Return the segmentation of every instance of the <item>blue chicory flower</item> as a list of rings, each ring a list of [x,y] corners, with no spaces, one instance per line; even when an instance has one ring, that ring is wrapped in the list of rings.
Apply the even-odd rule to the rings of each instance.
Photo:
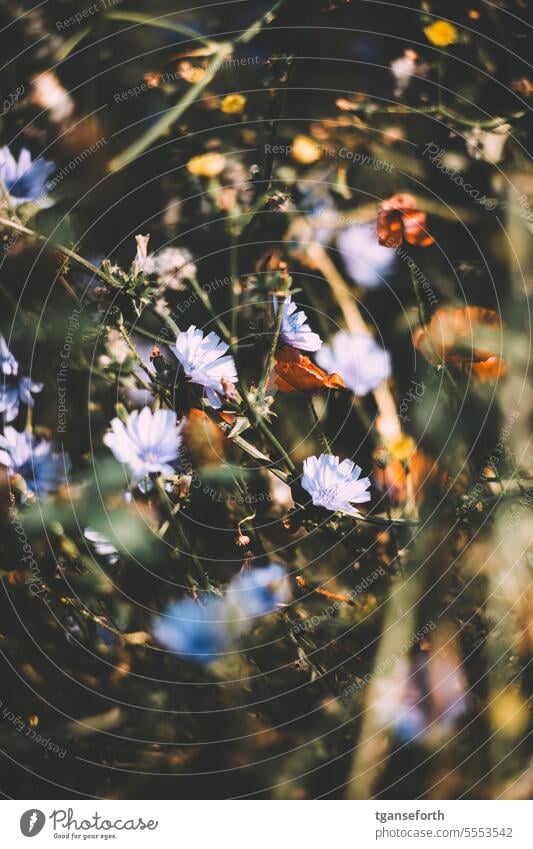
[[[361,468],[348,459],[340,462],[338,457],[328,454],[323,454],[318,457],[312,456],[306,459],[303,464],[303,475],[301,481],[301,485],[311,496],[313,504],[335,512],[339,511],[355,517],[361,516],[360,512],[351,504],[368,502],[371,498],[369,491],[370,481],[368,477],[360,478]]]
[[[153,629],[155,638],[166,648],[190,661],[198,663],[208,663],[224,655],[236,639],[252,626],[255,618],[273,612],[279,604],[287,601],[290,594],[289,584],[283,567],[277,563],[263,568],[256,568],[238,575],[232,580],[224,597],[208,596],[203,605],[189,598],[172,603],[162,616],[156,618]]]
[[[38,201],[44,205],[48,204],[45,191],[48,177],[55,169],[55,163],[41,158],[32,161],[30,153],[27,149],[22,148],[17,161],[6,145],[0,149],[0,174],[5,184],[13,203],[20,204],[32,201]]]
[[[163,616],[156,619],[153,630],[156,638],[163,646],[190,661],[198,663],[208,663],[218,658],[230,644],[232,636],[227,624],[227,609],[223,599],[210,596],[202,606],[192,599],[184,599],[170,605]]]
[[[280,603],[284,603],[288,600],[290,593],[289,583],[284,568],[279,564],[274,563],[262,568],[255,568],[241,573],[234,578],[230,584],[227,595],[228,601],[239,613],[242,617],[247,619],[268,614],[274,611]]]
[[[65,482],[66,475],[70,469],[70,460],[67,454],[62,455],[54,451],[53,444],[45,440],[38,441],[30,431],[20,432],[8,425],[0,437],[0,464],[6,466],[10,475],[20,475],[24,481],[27,489],[38,497],[42,497],[55,490]]]
[[[24,377],[19,374],[19,364],[9,350],[3,336],[0,334],[0,368],[4,379],[0,375],[0,412],[7,422],[13,421],[19,413],[20,402],[33,407],[34,401],[31,393],[39,393],[42,389],[44,384],[35,382],[30,377]]]

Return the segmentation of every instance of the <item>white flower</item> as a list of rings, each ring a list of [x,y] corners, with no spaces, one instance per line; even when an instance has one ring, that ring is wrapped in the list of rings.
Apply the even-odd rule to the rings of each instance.
[[[348,459],[340,462],[338,457],[328,454],[323,454],[318,457],[312,456],[306,459],[303,464],[303,474],[301,482],[302,487],[311,495],[313,504],[327,509],[334,512],[339,511],[356,517],[361,514],[351,504],[368,502],[371,498],[369,491],[370,481],[368,477],[360,478],[361,468]]]
[[[391,374],[391,361],[389,352],[380,347],[370,335],[364,333],[340,331],[333,338],[331,346],[325,345],[317,355],[316,359],[319,366],[329,372],[335,372],[343,378],[347,386],[358,396],[363,396],[372,391]]]
[[[282,308],[282,319],[280,331],[280,340],[284,343],[292,347],[302,350],[314,352],[320,349],[322,345],[322,341],[317,333],[314,333],[309,326],[306,314],[302,311],[297,309],[297,305],[292,302],[292,297],[289,295],[285,297]],[[274,296],[273,305],[275,314],[277,313],[278,305],[278,299]]]
[[[403,55],[397,58],[390,63],[390,68],[396,82],[396,86],[394,92],[394,97],[401,97],[409,85],[412,77],[416,70],[417,62],[417,55],[415,51],[411,49],[404,50]]]
[[[72,98],[64,87],[60,82],[54,71],[46,70],[36,75],[31,79],[32,89],[29,100],[40,107],[49,111],[51,120],[56,123],[60,123],[70,117],[76,107]]]
[[[205,388],[208,401],[215,408],[219,408],[221,404],[221,396],[225,395],[222,378],[234,385],[238,380],[234,358],[230,355],[225,355],[229,347],[213,331],[204,337],[203,332],[193,325],[185,332],[180,333],[175,346],[176,355],[188,380]]]
[[[387,276],[391,273],[396,260],[396,252],[378,244],[375,224],[366,224],[356,223],[341,232],[338,237],[337,244],[348,272],[353,281],[364,288],[374,288],[382,284]]]
[[[168,289],[179,291],[183,289],[185,281],[196,277],[197,269],[192,256],[186,248],[169,247],[155,253],[149,254],[144,265],[144,271],[149,274],[153,274],[156,278],[161,290]]]
[[[159,473],[170,476],[176,473],[171,463],[178,458],[181,441],[181,429],[176,426],[176,416],[172,410],[156,410],[153,414],[149,406],[139,411],[135,411],[129,415],[126,425],[118,418],[114,418],[111,423],[112,430],[105,435],[103,441],[111,450],[118,461],[130,465],[135,482],[152,473]]]

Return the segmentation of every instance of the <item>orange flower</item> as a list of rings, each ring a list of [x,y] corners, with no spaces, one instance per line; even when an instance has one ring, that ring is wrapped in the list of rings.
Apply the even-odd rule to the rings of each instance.
[[[502,323],[497,313],[491,310],[479,307],[468,307],[460,308],[442,307],[435,312],[425,330],[420,327],[416,329],[413,338],[416,349],[430,362],[436,365],[446,362],[456,366],[471,369],[482,382],[495,381],[506,372],[506,365],[497,353],[498,343],[501,337]]]
[[[309,358],[290,346],[282,346],[277,349],[275,368],[275,384],[280,391],[287,393],[297,391],[305,391],[310,392],[322,389],[334,389],[346,388],[346,385],[340,376],[334,373],[330,375],[312,362]]]
[[[428,234],[426,226],[426,213],[416,209],[416,203],[413,196],[403,193],[399,193],[384,201],[380,205],[377,221],[377,230],[379,243],[387,247],[397,248],[404,240],[409,244],[421,247],[427,247],[433,243],[433,237]]]
[[[424,500],[424,496],[428,489],[441,481],[441,474],[435,461],[420,450],[415,449],[408,459],[407,463],[402,462],[382,448],[378,448],[374,453],[373,483],[378,492],[387,493],[392,506],[399,506],[407,502],[407,468],[409,472],[413,495],[416,503],[420,504]]]
[[[187,415],[183,433],[183,440],[188,456],[196,467],[215,465],[223,459],[225,446],[227,439],[213,421],[201,410],[192,408]]]

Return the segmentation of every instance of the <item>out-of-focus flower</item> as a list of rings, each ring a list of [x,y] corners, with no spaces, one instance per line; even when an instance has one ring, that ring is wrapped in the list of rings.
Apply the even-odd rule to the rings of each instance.
[[[397,58],[390,63],[390,68],[395,80],[396,84],[394,91],[394,95],[398,97],[402,96],[405,91],[408,87],[411,79],[416,69],[418,56],[415,50],[410,49],[406,49],[401,57]]]
[[[197,269],[192,256],[186,248],[174,247],[168,247],[147,256],[144,265],[144,271],[155,276],[161,290],[169,289],[177,291],[183,290],[185,281],[196,277]]]
[[[292,147],[292,157],[299,163],[305,165],[309,165],[318,161],[321,156],[320,148],[312,138],[304,135],[299,135],[293,140]]]
[[[458,32],[456,26],[445,20],[436,20],[430,25],[424,28],[424,33],[431,44],[438,47],[446,47],[457,42],[458,38]]]
[[[43,384],[32,381],[31,378],[19,375],[19,364],[9,350],[3,336],[0,334],[0,367],[4,376],[0,381],[0,413],[4,414],[5,420],[9,422],[15,419],[19,411],[20,402],[32,408],[34,401],[31,393],[37,393],[42,390]]]
[[[70,470],[70,461],[67,454],[62,455],[55,452],[51,443],[43,439],[38,441],[32,433],[27,430],[20,432],[9,426],[5,426],[4,435],[0,435],[0,464],[6,466],[10,475],[19,476],[23,479],[27,489],[39,497],[43,497],[63,484],[65,480],[65,474]]]
[[[418,504],[422,503],[432,487],[436,486],[439,481],[441,474],[436,461],[416,448],[413,442],[412,451],[406,456],[400,457],[392,451],[379,447],[374,453],[374,467],[372,475],[374,486],[381,495],[386,493],[392,505],[397,506],[404,505],[410,496]],[[408,480],[410,487],[408,492]]]
[[[348,272],[355,283],[366,288],[373,288],[383,284],[384,280],[392,271],[396,261],[396,255],[377,241],[375,225],[356,223],[341,232],[337,238],[337,244]]]
[[[239,114],[242,113],[246,103],[246,97],[238,93],[226,95],[223,99],[220,107],[222,112],[229,115]]]
[[[405,193],[398,193],[380,204],[377,221],[377,232],[379,244],[391,248],[397,248],[404,240],[409,244],[421,247],[426,247],[432,244],[434,240],[427,230],[426,213],[416,209],[416,202],[413,196]]]
[[[326,344],[318,353],[316,358],[319,365],[328,371],[334,371],[342,377],[348,387],[358,396],[363,396],[372,391],[391,375],[391,361],[389,353],[376,343],[372,337],[366,333],[339,331],[334,337],[330,346]]]
[[[207,178],[213,178],[219,175],[224,169],[226,165],[226,158],[221,154],[213,152],[209,152],[193,157],[187,164],[187,168],[189,172],[195,176]]]
[[[181,431],[176,425],[176,417],[174,411],[158,409],[153,413],[149,407],[144,407],[141,411],[136,410],[129,415],[126,425],[116,416],[111,423],[111,431],[105,434],[103,441],[111,450],[119,462],[129,465],[135,482],[152,473],[160,473],[171,477],[175,472],[171,463],[177,459],[181,443]]]
[[[208,663],[216,659],[229,647],[232,636],[227,624],[227,610],[223,599],[209,597],[203,607],[191,599],[184,599],[169,606],[164,616],[156,619],[153,629],[154,635],[163,646],[190,661],[198,663]]]
[[[242,618],[249,619],[267,614],[275,611],[278,605],[287,602],[290,596],[290,586],[284,568],[279,564],[272,564],[263,568],[254,568],[240,574],[232,580],[228,589],[227,597],[228,603],[234,607]]]
[[[141,234],[135,236],[137,248],[136,254],[133,263],[133,267],[134,273],[139,274],[146,271],[145,267],[148,254],[148,245],[150,237],[149,234],[145,235],[139,235]]]
[[[50,117],[53,122],[59,123],[70,117],[75,108],[73,99],[61,83],[53,70],[46,70],[31,79],[32,89],[29,100],[40,107],[49,111]]]
[[[182,79],[191,84],[195,84],[201,81],[205,75],[205,69],[188,61],[181,61],[178,66],[178,74]]]
[[[7,188],[10,198],[14,204],[20,204],[38,200],[42,206],[46,206],[49,202],[46,195],[45,189],[48,177],[55,170],[55,163],[39,158],[32,161],[30,153],[26,148],[22,148],[17,161],[11,153],[8,147],[4,146],[0,150],[0,174]]]
[[[274,384],[279,391],[286,393],[297,391],[313,392],[322,389],[346,389],[346,385],[338,374],[329,374],[313,363],[310,359],[291,346],[279,346],[276,352]]]
[[[282,316],[280,332],[280,340],[284,344],[300,350],[315,352],[322,346],[322,341],[317,333],[313,332],[309,326],[307,317],[304,311],[298,309],[296,304],[292,302],[292,295],[287,295],[284,300],[282,306]],[[278,298],[274,296],[273,305],[275,314],[277,314],[278,306]]]
[[[290,586],[283,567],[277,563],[263,568],[256,568],[240,574],[230,582],[227,593],[223,598],[208,597],[202,606],[191,599],[184,599],[174,603],[167,608],[165,615],[157,618],[153,629],[155,638],[167,648],[192,662],[208,663],[220,657],[237,638],[252,627],[256,618],[274,612],[279,604],[286,603],[290,595]]]
[[[159,72],[155,71],[149,71],[144,74],[144,79],[147,84],[149,88],[156,88],[160,86],[161,82],[161,76]]]
[[[192,408],[188,413],[184,423],[183,432],[183,442],[188,456],[194,468],[200,468],[217,465],[224,457],[224,447],[228,439],[204,411]]]
[[[461,308],[441,307],[435,312],[426,328],[418,327],[413,334],[415,346],[429,362],[439,365],[445,362],[461,367],[471,368],[475,375],[483,382],[497,379],[505,373],[506,369],[505,363],[499,355],[498,342],[501,342],[502,324],[497,312],[479,307],[465,307]]]
[[[513,81],[511,84],[511,89],[524,97],[530,97],[533,93],[533,82],[529,78],[525,77],[521,77]]]
[[[176,355],[182,367],[186,379],[205,388],[208,401],[216,410],[223,404],[221,399],[225,394],[222,382],[223,377],[232,384],[236,383],[238,379],[234,358],[230,355],[225,355],[230,347],[221,340],[214,330],[205,336],[201,330],[192,325],[186,332],[180,333],[175,346]]]
[[[106,558],[111,565],[115,564],[119,558],[119,554],[117,550],[108,538],[103,535],[90,526],[87,526],[84,531],[84,536],[93,546],[96,553]]]
[[[312,456],[306,459],[303,464],[303,475],[301,481],[301,485],[311,496],[313,504],[325,508],[334,512],[339,511],[355,517],[362,515],[353,505],[353,503],[364,503],[370,501],[371,496],[368,490],[370,486],[370,481],[368,477],[360,478],[361,468],[350,460],[346,459],[340,462],[339,457],[328,454],[323,454],[318,457]]]
[[[477,127],[470,128],[465,132],[464,136],[468,153],[474,158],[478,160],[482,160],[491,164],[496,164],[500,162],[503,156],[504,148],[510,134],[511,125],[505,122],[490,132]]]

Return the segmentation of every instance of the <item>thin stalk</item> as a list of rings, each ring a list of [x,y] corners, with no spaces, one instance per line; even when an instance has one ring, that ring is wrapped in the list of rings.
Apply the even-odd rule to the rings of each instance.
[[[332,450],[331,445],[322,426],[320,418],[315,408],[313,398],[311,393],[308,393],[307,395],[309,407],[311,412],[312,418],[318,430],[321,442],[326,449],[327,453],[332,454]]]
[[[283,316],[283,308],[285,300],[285,293],[277,292],[278,300],[276,314],[274,331],[268,356],[260,383],[257,392],[257,397],[260,404],[264,401],[265,389],[269,378],[274,368],[275,362],[276,351],[279,341]]]
[[[213,318],[216,325],[220,331],[225,341],[231,346],[232,344],[232,334],[225,323],[219,318],[211,303],[209,296],[202,288],[197,279],[191,277],[190,280],[191,287],[204,306]]]
[[[124,151],[110,161],[108,167],[111,172],[117,172],[130,163],[140,155],[181,117],[188,107],[197,100],[216,75],[233,53],[237,45],[247,43],[260,32],[264,25],[271,22],[273,17],[286,0],[278,0],[272,7],[238,37],[232,41],[220,43],[216,46],[213,58],[206,69],[202,79],[188,89],[186,93],[174,106],[169,109],[139,138],[135,141]]]
[[[173,505],[164,487],[161,477],[158,475],[156,478],[156,485],[160,500],[166,511],[171,525],[176,534],[179,543],[181,547],[180,553],[184,554],[193,564],[198,580],[202,587],[207,591],[213,590],[197,556],[193,553],[188,539],[177,514],[174,512]]]
[[[92,274],[108,284],[116,288],[120,285],[111,275],[107,275],[103,270],[98,268],[90,262],[82,257],[74,251],[59,243],[54,242],[50,242],[49,238],[37,233],[36,231],[8,218],[0,217],[0,227],[6,227],[36,239],[51,247],[53,250],[57,250]]]

